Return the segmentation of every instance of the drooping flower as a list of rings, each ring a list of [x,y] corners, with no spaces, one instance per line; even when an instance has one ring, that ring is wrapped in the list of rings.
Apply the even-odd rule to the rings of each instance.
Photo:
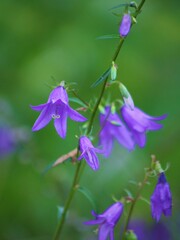
[[[130,30],[131,26],[131,18],[130,14],[126,13],[127,14],[124,14],[120,25],[119,32],[121,37],[123,37],[127,36]]]
[[[84,136],[81,136],[79,140],[79,146],[81,153],[80,157],[77,159],[80,160],[84,158],[89,166],[95,171],[99,169],[99,161],[97,156],[96,153],[101,153],[103,152],[99,149],[94,147],[88,137]]]
[[[167,216],[171,216],[172,212],[172,198],[171,194],[170,187],[166,179],[164,172],[160,173],[158,181],[158,182],[151,197],[151,208],[152,216],[157,222],[159,221],[162,214],[164,214],[167,218]]]
[[[15,149],[17,144],[16,141],[14,134],[13,129],[12,129],[9,127],[5,126],[1,126],[0,129],[0,159],[2,159],[6,157],[13,152],[14,152]]]
[[[156,122],[164,119],[167,117],[167,114],[157,117],[153,117],[145,113],[135,106],[133,111],[128,107],[125,104],[121,109],[121,113],[124,120],[130,130],[133,135],[134,140],[140,147],[144,147],[146,142],[146,132],[149,131],[154,131],[158,130],[162,128],[162,125]]]
[[[101,214],[97,214],[93,211],[92,210],[92,214],[95,218],[95,220],[91,220],[84,223],[84,224],[89,225],[94,225],[99,224],[99,230],[98,232],[99,236],[99,240],[107,240],[109,235],[110,240],[114,240],[114,228],[119,220],[123,212],[123,205],[121,202],[117,202],[112,205],[105,211]]]
[[[29,130],[24,127],[20,127],[16,128],[11,126],[7,124],[0,124],[0,160],[3,159],[5,159],[17,151],[22,143],[26,143],[29,141],[30,137]]]
[[[120,118],[116,112],[114,114],[111,110],[111,108],[110,106],[106,106],[104,110],[104,112],[100,113],[100,120],[101,130],[99,136],[99,145],[102,145],[105,157],[108,157],[111,152],[113,147],[113,143],[115,139],[119,142],[118,143],[129,150],[133,150],[134,148],[134,143],[132,139],[131,134],[124,124],[122,122]]]
[[[54,119],[54,125],[57,132],[62,138],[65,138],[66,134],[67,126],[67,119],[69,116],[72,120],[80,122],[86,121],[87,119],[80,114],[69,106],[67,93],[64,87],[62,86],[57,86],[50,94],[47,103],[36,106],[31,106],[32,109],[36,111],[41,111],[41,112],[38,118],[34,124],[32,129],[33,131],[37,131],[41,129],[47,125],[51,120],[52,119]]]

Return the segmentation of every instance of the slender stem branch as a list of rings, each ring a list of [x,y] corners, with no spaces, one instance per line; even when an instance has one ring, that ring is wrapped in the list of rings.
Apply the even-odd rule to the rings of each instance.
[[[146,172],[144,179],[139,188],[135,197],[132,202],[131,206],[129,210],[128,216],[126,221],[123,233],[122,239],[124,239],[125,234],[128,229],[128,227],[130,220],[132,216],[133,211],[136,204],[140,197],[142,191],[144,187],[147,182],[148,176],[149,176]]]
[[[80,162],[78,162],[77,168],[75,174],[73,182],[70,190],[69,195],[66,202],[61,218],[56,230],[55,235],[53,239],[56,240],[60,239],[60,234],[65,221],[66,215],[72,200],[75,193],[78,187],[78,178],[82,163],[82,161]]]

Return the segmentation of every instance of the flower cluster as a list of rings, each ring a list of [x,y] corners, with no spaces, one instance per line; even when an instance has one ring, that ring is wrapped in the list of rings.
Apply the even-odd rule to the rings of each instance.
[[[120,110],[124,123],[116,112],[112,112],[111,108],[108,104],[100,114],[100,122],[101,130],[99,136],[99,143],[103,148],[105,157],[109,156],[112,150],[113,145],[113,141],[116,139],[121,145],[129,150],[133,150],[136,144],[140,146],[140,147],[144,147],[146,142],[146,132],[148,131],[159,130],[163,126],[155,121],[163,120],[167,116],[165,115],[158,117],[153,117],[146,114],[135,106],[132,110],[126,103]]]
[[[114,141],[116,141],[129,151],[133,151],[137,145],[141,148],[145,147],[146,143],[146,133],[149,131],[155,131],[159,130],[164,126],[158,122],[167,118],[166,114],[159,116],[150,116],[134,105],[133,99],[127,89],[122,83],[118,83],[124,103],[116,113],[115,102],[121,102],[118,98],[113,104],[107,103],[104,107],[100,106],[102,98],[107,86],[116,83],[117,73],[117,66],[115,62],[123,42],[128,34],[133,23],[136,22],[136,16],[140,13],[143,2],[137,7],[135,1],[129,4],[125,4],[126,8],[119,29],[120,38],[121,42],[116,51],[115,56],[112,62],[112,66],[98,79],[98,83],[105,81],[100,95],[93,109],[89,108],[88,110],[92,111],[91,119],[83,129],[84,133],[79,137],[78,146],[75,150],[77,156],[76,160],[80,161],[84,159],[91,169],[95,171],[99,170],[99,160],[97,154],[103,154],[106,158],[111,154],[113,147]],[[70,107],[68,95],[63,83],[53,89],[48,98],[46,103],[35,106],[31,106],[32,109],[41,113],[32,127],[32,131],[37,131],[43,128],[52,120],[54,120],[54,126],[59,136],[64,139],[67,131],[67,119],[69,118],[77,122],[83,122],[87,120],[85,117]],[[123,213],[125,200],[135,203],[139,198],[142,189],[140,188],[136,197],[127,198],[123,198],[122,202],[119,201],[113,204],[102,213],[98,214],[92,211],[92,214],[96,219],[85,222],[86,225],[98,225],[98,232],[99,240],[114,240],[114,229]],[[169,217],[172,213],[172,199],[170,187],[162,170],[158,161],[153,162],[156,167],[147,169],[152,173],[157,167],[158,171],[158,182],[151,197],[151,207],[152,217],[158,222],[163,214]],[[63,210],[63,218],[56,236],[58,236],[58,232],[61,228],[67,213],[69,205],[72,199],[75,189],[79,186],[80,170],[81,165],[79,163],[75,176],[69,198]],[[99,121],[100,119],[100,130],[98,134],[99,143],[97,148],[92,144],[91,139],[94,138],[90,134],[98,108],[100,109]],[[128,215],[123,237],[126,239],[137,239],[137,236],[128,226],[133,207],[133,204]],[[135,14],[131,14],[127,7],[134,7],[136,10]],[[7,148],[11,144],[10,140],[6,142]],[[146,178],[141,186],[143,187],[146,182]],[[110,82],[107,82],[110,75]]]

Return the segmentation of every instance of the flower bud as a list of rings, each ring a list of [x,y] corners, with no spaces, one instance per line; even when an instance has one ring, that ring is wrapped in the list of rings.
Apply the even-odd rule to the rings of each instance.
[[[137,236],[136,235],[133,231],[134,230],[129,230],[126,232],[125,239],[126,240],[138,240]]]
[[[130,15],[126,13],[123,17],[120,25],[119,32],[121,37],[126,37],[128,34],[130,30],[131,26],[131,17]]]
[[[116,79],[117,75],[117,66],[114,62],[113,60],[111,70],[111,80],[114,81]]]

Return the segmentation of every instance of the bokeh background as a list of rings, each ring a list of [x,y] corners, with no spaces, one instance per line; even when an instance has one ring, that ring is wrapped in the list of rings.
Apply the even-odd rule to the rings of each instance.
[[[62,140],[56,133],[52,123],[41,131],[32,133],[31,128],[39,113],[30,109],[29,104],[36,105],[46,102],[52,85],[63,80],[77,83],[74,87],[78,90],[78,94],[86,101],[94,99],[99,93],[101,86],[94,89],[89,87],[106,69],[118,44],[118,40],[96,40],[98,36],[117,33],[121,17],[116,17],[108,9],[124,1],[110,0],[93,0],[89,1],[63,0],[0,0],[0,120],[1,130],[0,193],[0,240],[51,239],[56,227],[58,211],[58,206],[63,206],[70,187],[75,168],[69,161],[51,170],[44,174],[44,169],[60,156],[73,149],[77,144],[76,133],[78,136],[80,124],[68,120],[68,131],[66,139]],[[150,164],[150,155],[155,154],[165,169],[168,162],[170,166],[166,173],[173,195],[173,217],[168,219],[162,218],[163,222],[171,233],[170,239],[178,239],[180,221],[179,158],[180,154],[179,139],[180,128],[179,123],[180,112],[179,101],[179,78],[180,74],[179,59],[180,48],[179,13],[180,1],[157,1],[153,0],[146,3],[138,19],[138,24],[134,26],[125,43],[118,59],[118,79],[126,85],[134,98],[135,104],[149,114],[154,116],[168,113],[168,118],[163,122],[164,128],[157,132],[148,133],[148,140],[145,149],[137,149],[130,153],[116,144],[110,159],[101,159],[101,168],[97,173],[87,167],[82,178],[81,185],[87,188],[92,192],[99,212],[103,211],[112,201],[112,196],[119,198],[125,194],[124,189],[128,189],[134,193],[137,189],[128,180],[141,181],[144,173],[144,168]],[[96,239],[93,228],[83,226],[82,222],[91,218],[92,206],[81,193],[77,193],[70,209],[67,222],[63,232],[65,240]],[[133,215],[133,220],[142,219],[150,226],[154,226],[148,204],[143,201],[139,201]],[[144,189],[143,196],[149,199],[157,180],[152,179],[151,185]],[[114,99],[119,96],[119,92],[114,88],[110,98]],[[9,133],[12,137],[10,143],[6,138]],[[122,13],[124,9],[116,9],[115,13]],[[71,103],[72,107],[77,108],[77,104]],[[97,117],[95,128],[99,125]],[[118,238],[119,227],[116,234]],[[88,117],[88,113],[83,113]]]

